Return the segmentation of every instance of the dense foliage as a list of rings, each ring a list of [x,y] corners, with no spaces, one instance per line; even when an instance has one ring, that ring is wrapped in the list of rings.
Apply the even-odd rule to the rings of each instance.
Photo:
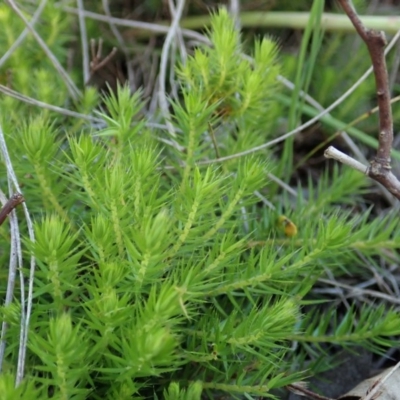
[[[132,94],[126,84],[100,95],[90,86],[72,103],[78,113],[92,116],[91,120],[68,117],[1,96],[1,122],[18,179],[35,224],[35,243],[28,239],[23,221],[26,270],[22,271],[28,276],[29,256],[32,252],[37,262],[24,382],[14,389],[20,330],[21,304],[18,284],[12,305],[1,308],[1,319],[8,322],[6,355],[0,380],[2,399],[136,399],[147,398],[175,400],[215,399],[227,393],[234,398],[274,397],[280,388],[326,368],[332,360],[330,346],[364,346],[377,352],[392,345],[394,336],[400,334],[399,313],[387,306],[355,301],[346,309],[333,298],[317,296],[312,290],[323,276],[366,278],[370,272],[365,263],[380,269],[383,263],[399,259],[396,250],[400,245],[398,220],[389,213],[385,218],[374,218],[370,208],[358,209],[354,207],[366,190],[367,179],[352,170],[334,168],[320,175],[316,185],[311,178],[291,197],[272,179],[272,173],[288,170],[288,150],[279,156],[269,148],[220,162],[219,158],[246,151],[278,136],[285,114],[284,102],[276,99],[285,93],[276,80],[281,70],[277,45],[270,37],[254,41],[252,57],[244,57],[241,38],[224,8],[213,14],[208,36],[213,46],[199,46],[187,60],[176,64],[179,96],[171,100],[167,127],[154,124],[162,111],[150,116],[140,90]],[[64,106],[69,92],[48,59],[31,52],[33,39],[29,37],[8,61],[13,89],[53,105]],[[60,10],[48,4],[38,31],[63,65],[66,60],[66,27],[71,21]],[[2,47],[11,47],[23,25],[11,17],[10,10],[1,5],[0,18],[5,29],[0,32]],[[1,297],[5,296],[10,240],[6,224],[0,228],[2,270]],[[298,235],[287,235],[275,222],[284,212],[297,227]],[[7,187],[6,168],[2,166],[1,188]]]

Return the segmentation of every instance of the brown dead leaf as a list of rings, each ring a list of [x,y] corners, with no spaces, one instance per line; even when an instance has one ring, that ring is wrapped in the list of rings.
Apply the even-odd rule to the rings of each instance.
[[[338,400],[400,400],[400,363],[393,368],[386,369],[378,375],[363,381],[353,389],[346,394],[338,398]]]

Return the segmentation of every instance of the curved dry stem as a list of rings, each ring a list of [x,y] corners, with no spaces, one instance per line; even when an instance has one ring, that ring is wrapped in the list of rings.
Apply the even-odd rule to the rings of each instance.
[[[21,318],[20,341],[16,379],[17,387],[22,381],[24,374],[25,360],[29,327],[33,298],[33,281],[35,269],[35,259],[33,255],[31,256],[28,289],[28,297],[26,302],[25,295],[25,282],[23,274],[22,255],[21,240],[19,232],[18,222],[16,218],[15,212],[12,212],[11,224],[12,246],[10,256],[10,267],[12,263],[13,268],[18,267],[20,272],[21,294]],[[12,164],[9,155],[2,127],[0,125],[0,149],[7,171],[9,186],[10,191],[13,187],[17,192],[22,193]],[[35,239],[33,224],[27,205],[24,201],[22,204],[28,229],[29,238],[33,243]],[[11,293],[13,290],[13,284],[10,283]],[[9,280],[13,278],[10,272]]]
[[[90,75],[89,58],[89,54],[87,34],[85,19],[83,13],[84,9],[83,0],[77,0],[77,6],[79,11],[78,16],[80,32],[82,51],[83,75],[83,79],[84,85],[89,79]]]
[[[0,59],[0,69],[8,59],[14,52],[23,42],[24,40],[27,36],[30,30],[26,27],[17,39],[11,46],[4,54]],[[35,25],[47,4],[47,0],[42,0],[35,12],[31,20],[30,19],[30,24],[32,27]]]
[[[62,78],[65,83],[70,94],[73,99],[77,99],[81,94],[81,93],[65,70],[43,40],[31,24],[26,18],[21,11],[17,6],[13,0],[6,0],[6,2],[14,11],[18,16],[24,23],[45,53],[52,63]]]
[[[167,26],[159,24],[143,22],[139,21],[128,20],[112,17],[107,16],[92,12],[88,11],[84,11],[83,14],[86,17],[91,18],[95,20],[102,21],[108,23],[112,23],[116,25],[121,26],[148,31],[155,33],[166,34],[168,33],[170,28]],[[209,42],[204,36],[199,33],[189,29],[182,29],[182,34],[186,37],[195,40],[199,42],[208,44]],[[75,8],[63,6],[62,9],[67,12],[75,14],[78,14],[79,10],[75,9]]]
[[[166,74],[168,59],[169,54],[173,39],[176,37],[177,33],[180,29],[179,26],[179,21],[182,15],[183,10],[185,2],[184,0],[178,0],[177,7],[174,14],[171,26],[167,34],[162,50],[160,64],[159,81],[158,79],[159,85],[158,96],[160,108],[166,122],[168,129],[170,135],[174,138],[176,137],[175,129],[170,121],[170,114],[168,108],[168,104],[165,85],[166,81]]]

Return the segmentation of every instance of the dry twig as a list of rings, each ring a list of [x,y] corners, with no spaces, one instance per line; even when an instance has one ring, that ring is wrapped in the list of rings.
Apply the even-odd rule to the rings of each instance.
[[[6,0],[6,4],[8,4],[15,13],[24,23],[37,42],[51,62],[65,83],[68,90],[72,98],[75,99],[79,98],[82,94],[55,56],[51,51],[45,42],[33,27],[32,23],[28,21],[24,15],[16,4],[14,0]]]
[[[18,270],[20,277],[20,287],[21,321],[18,356],[18,360],[15,385],[17,386],[21,383],[24,376],[26,353],[30,320],[33,303],[33,284],[35,269],[35,257],[31,255],[27,295],[25,293],[25,280],[23,266],[21,239],[18,222],[15,211],[10,212],[11,242],[9,269],[9,276],[7,285],[6,304],[10,304],[14,297],[13,292],[14,288],[15,276]],[[9,155],[4,134],[0,124],[0,152],[6,167],[9,190],[14,190],[21,194],[21,190]],[[30,241],[34,242],[35,238],[32,220],[26,203],[18,196],[17,196],[24,211]],[[7,328],[7,323],[3,320],[0,345],[0,369],[3,362],[5,353],[5,343],[4,339]]]
[[[386,39],[383,32],[366,28],[358,16],[350,0],[339,0],[339,2],[353,24],[356,30],[367,46],[369,51],[373,67],[376,85],[379,111],[379,135],[378,139],[379,143],[377,152],[375,156],[368,167],[360,166],[356,160],[352,159],[331,146],[325,152],[326,158],[333,158],[350,166],[364,173],[381,184],[398,199],[400,199],[400,182],[397,178],[391,171],[391,159],[390,157],[393,139],[393,122],[390,98],[390,91],[384,49],[386,45]]]
[[[179,22],[181,18],[185,4],[185,0],[178,0],[176,8],[174,8],[175,13],[174,13],[171,25],[166,36],[162,50],[160,62],[160,70],[158,83],[159,83],[158,95],[159,105],[162,113],[167,124],[169,133],[171,137],[176,138],[175,130],[170,120],[170,114],[168,108],[168,104],[165,84],[166,82],[166,77],[168,57],[172,46],[173,40],[177,37],[179,30],[180,32]]]
[[[93,38],[90,42],[91,57],[92,59],[89,64],[90,68],[89,80],[85,83],[88,84],[96,72],[101,69],[108,64],[111,59],[115,56],[117,52],[117,48],[115,46],[110,52],[104,59],[102,58],[103,40],[100,37],[98,43],[96,51],[96,42]]]
[[[24,202],[24,197],[19,193],[15,193],[6,203],[0,211],[0,224],[1,226],[6,219],[6,218],[16,207],[18,205]]]
[[[90,78],[89,59],[88,43],[87,36],[87,31],[86,27],[85,18],[82,12],[84,9],[83,0],[77,0],[77,5],[79,12],[78,17],[80,32],[82,51],[83,75],[83,79],[84,85]]]
[[[287,385],[286,388],[290,391],[301,396],[306,396],[315,400],[335,400],[318,394],[306,388],[302,381],[297,383],[295,383]]]
[[[18,39],[14,41],[14,42],[6,52],[1,56],[0,61],[0,67],[2,67],[5,63],[19,46],[20,46],[28,35],[29,34],[29,30],[26,26],[24,30],[19,36]],[[47,0],[42,0],[29,23],[30,23],[31,27],[34,28],[34,26],[39,19],[44,9],[47,4]]]

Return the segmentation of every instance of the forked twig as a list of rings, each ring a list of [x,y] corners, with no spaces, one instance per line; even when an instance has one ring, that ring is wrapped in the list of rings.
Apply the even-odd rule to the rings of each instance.
[[[377,153],[364,172],[360,167],[356,167],[348,156],[344,157],[343,154],[331,146],[325,152],[325,157],[329,158],[333,158],[363,172],[367,175],[380,183],[400,201],[400,182],[391,170],[391,159],[390,157],[393,139],[393,121],[391,105],[389,83],[384,50],[386,43],[386,39],[383,32],[366,28],[358,16],[350,0],[339,0],[339,2],[354,26],[356,30],[367,46],[372,62],[375,79],[379,112],[379,135],[378,139],[379,143]]]
[[[103,59],[102,56],[103,42],[101,37],[98,42],[97,49],[96,51],[96,41],[92,38],[90,42],[91,57],[92,59],[89,64],[90,68],[90,73],[89,78],[86,82],[87,85],[96,72],[101,69],[115,56],[117,52],[117,48],[115,46],[108,55]]]

